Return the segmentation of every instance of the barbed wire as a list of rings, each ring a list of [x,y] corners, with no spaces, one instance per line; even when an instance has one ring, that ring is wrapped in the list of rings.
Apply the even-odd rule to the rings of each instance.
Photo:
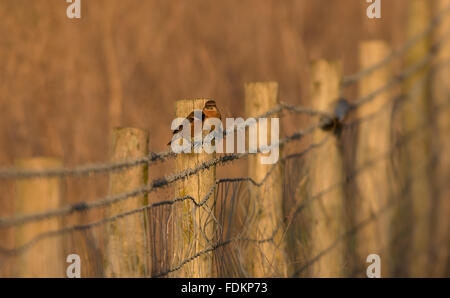
[[[33,246],[39,241],[45,238],[50,237],[57,236],[68,232],[96,227],[97,226],[133,214],[143,211],[151,207],[143,207],[110,218],[104,219],[93,224],[76,226],[46,233],[39,236],[23,246],[12,250],[6,250],[0,247],[0,253],[10,255],[17,255],[22,253]],[[162,277],[179,270],[188,263],[221,247],[226,246],[234,242],[243,241],[248,241],[260,243],[268,242],[273,240],[275,236],[279,231],[282,225],[278,225],[270,237],[263,239],[257,239],[245,238],[240,236],[224,241],[219,242],[206,249],[196,253],[180,262],[177,266],[156,274],[152,274],[151,277]],[[366,225],[375,220],[384,212],[397,204],[390,203],[374,214],[337,238],[331,245],[311,259],[306,262],[293,276],[296,276],[308,268],[315,263],[322,257],[332,250],[341,242],[350,236],[355,234]],[[211,190],[201,202],[197,203],[195,199],[189,196],[169,201],[152,204],[151,206],[156,206],[174,203],[189,200],[197,207],[201,207],[208,199],[212,193]],[[217,180],[217,183],[235,182],[242,181],[247,181],[256,186],[262,186],[272,172],[271,169],[259,183],[250,178],[223,179]],[[298,213],[298,210],[302,210],[305,206],[305,202],[301,202],[286,219],[293,220]],[[304,155],[307,151],[303,152],[297,153],[283,157],[280,161],[284,161],[299,154]],[[327,191],[331,191],[331,187],[315,195],[314,197],[323,196]],[[320,146],[326,143],[328,139],[327,138],[314,146]],[[415,135],[419,130],[419,128],[411,130]],[[422,175],[427,171],[417,171]],[[430,166],[431,163],[427,163],[424,169]],[[436,111],[441,111],[440,107],[436,107]],[[411,139],[406,134],[406,139]],[[311,203],[311,201],[307,201],[306,204]],[[428,122],[424,125],[430,125]],[[377,161],[373,160],[372,164]],[[367,164],[362,167],[366,168]],[[390,155],[387,152],[386,156]],[[412,182],[414,175],[411,179]],[[349,178],[346,181],[347,184]]]
[[[127,161],[89,164],[79,166],[72,168],[59,168],[44,170],[29,170],[14,168],[0,168],[0,179],[32,179],[30,178],[71,177],[88,176],[105,173],[115,172],[143,165],[145,164],[150,165],[160,161],[165,161],[178,155],[171,150],[166,150],[158,153],[153,152],[146,156]],[[405,43],[404,46],[391,53],[390,55],[378,63],[359,72],[351,76],[345,77],[343,80],[344,85],[353,83],[392,61],[395,58],[403,54],[428,34],[441,22],[443,17],[450,12],[450,6],[439,14],[439,16],[435,17],[426,30]],[[431,47],[431,52],[417,63],[398,75],[386,85],[371,93],[357,100],[352,106],[355,107],[369,101],[378,95],[388,90],[415,72],[429,62],[436,52],[449,37],[448,34]],[[295,106],[282,102],[278,106],[254,118],[265,118],[279,113],[284,110],[313,116],[319,116],[331,118],[334,116],[328,112],[301,106]],[[225,135],[238,130],[235,127],[230,130],[225,131]]]
[[[422,58],[396,75],[389,81],[384,85],[370,93],[364,96],[362,96],[356,99],[355,100],[352,105],[353,109],[361,106],[373,100],[378,96],[394,87],[419,71],[424,67],[431,62],[433,58],[439,50],[443,45],[444,40],[442,40],[433,46],[430,52]],[[447,40],[450,38],[450,34],[447,34],[445,40]]]
[[[329,247],[319,253],[293,274],[293,278],[318,261],[322,257],[332,250],[342,241],[350,236],[355,234],[366,225],[375,220],[382,214],[400,202],[406,196],[400,195],[400,198],[393,196],[389,203],[382,206],[378,212],[370,214],[371,216],[357,224],[357,225],[337,238]],[[184,260],[178,265],[170,269],[158,274],[152,275],[152,277],[159,277],[164,276],[181,269],[186,264],[207,253],[211,252],[217,248],[239,241],[247,241],[259,243],[263,243],[273,241],[280,229],[286,222],[284,221],[278,224],[270,237],[262,239],[252,239],[238,236],[225,241],[220,242],[204,250],[203,250]],[[433,161],[427,163],[422,167],[424,171],[417,171],[416,175],[410,178],[411,182],[420,177],[425,173],[427,168],[433,165]],[[284,219],[292,221],[299,211],[305,207],[304,203],[294,209],[289,216]],[[331,191],[336,186],[333,186],[313,196],[315,199]],[[368,164],[373,164],[378,160],[384,160],[382,159],[375,159]],[[360,172],[363,168],[368,168],[365,164],[361,169],[357,170]],[[255,186],[261,186],[258,182]],[[241,180],[233,180],[237,182]],[[311,203],[311,200],[306,203]],[[388,154],[382,155],[387,156]]]
[[[296,270],[292,276],[293,277],[297,276],[318,261],[325,255],[337,247],[338,244],[349,237],[356,234],[360,230],[366,226],[370,223],[376,220],[387,211],[396,206],[408,197],[401,193],[398,195],[391,195],[389,199],[387,204],[382,205],[378,211],[374,213],[372,212],[369,217],[359,222],[353,227],[344,233],[337,237],[333,243],[326,248],[304,264],[300,269]],[[419,167],[420,170],[408,179],[411,183],[424,175],[429,167],[433,165],[433,160]]]
[[[44,212],[0,218],[0,228],[20,225],[66,215],[91,209],[105,207],[118,202],[154,191],[190,177],[210,168],[248,157],[251,153],[241,153],[237,154],[228,154],[202,163],[193,168],[188,169],[156,179],[150,183],[124,193],[113,195],[91,202],[81,202]],[[270,176],[277,165],[290,159],[303,156],[309,152],[326,144],[332,134],[329,134],[322,142],[308,146],[305,150],[282,157],[270,169],[261,181],[256,181],[250,177],[245,177],[217,179],[201,202],[191,196],[186,196],[143,206],[139,208],[102,219],[93,223],[67,227],[57,230],[41,233],[23,245],[10,249],[0,246],[0,254],[12,256],[20,255],[44,239],[78,231],[94,228],[149,209],[188,201],[198,208],[203,208],[214,193],[216,186],[223,183],[248,182],[258,187],[263,186]],[[32,171],[13,168],[0,168],[0,179],[18,179],[87,176],[96,174],[114,172],[140,166],[145,164],[150,165],[159,161],[164,161],[177,156],[170,150],[157,153],[151,153],[146,156],[128,161],[88,164],[71,168],[61,168],[38,171]],[[337,185],[333,185],[322,192],[295,206],[284,220],[278,223],[271,236],[264,239],[256,239],[237,237],[217,243],[183,260],[176,266],[163,272],[152,275],[152,277],[160,277],[179,270],[188,263],[219,248],[237,241],[250,241],[260,243],[273,241],[284,225],[294,220],[297,215],[305,206],[332,189],[349,181],[357,176],[367,165],[363,165],[362,169],[358,169],[349,175]],[[432,67],[431,62],[444,43],[450,36],[449,32],[439,41],[432,45],[428,54],[396,75],[384,85],[368,94],[357,98],[350,105],[348,113],[374,100],[381,94],[393,88],[429,65],[430,69],[445,65],[441,62]],[[336,115],[325,111],[299,106],[290,105],[281,101],[278,106],[264,113],[256,118],[266,118],[280,113],[284,111],[320,117],[319,121],[263,149],[270,149],[276,146],[283,146],[293,141],[299,140],[335,120]],[[378,63],[342,80],[344,86],[355,83],[405,53],[429,34],[441,22],[444,15],[450,13],[450,6],[439,15],[435,17],[428,27],[422,32],[409,40],[402,46]],[[379,215],[390,209],[395,204],[389,203],[374,214],[337,238],[329,247],[306,262],[293,276],[300,274],[337,246],[342,241],[379,217]],[[414,93],[429,79],[429,75],[424,75],[410,88]],[[431,124],[427,122],[404,136],[404,140],[395,145],[402,144],[422,128],[426,127]],[[394,147],[388,152],[377,159],[382,161],[393,153]],[[356,120],[360,122],[376,115],[379,111]],[[224,136],[239,129],[234,127],[225,131]],[[411,98],[411,94],[394,98]],[[390,100],[382,109],[390,106]],[[426,163],[425,168],[429,167],[431,163]],[[378,161],[373,160],[368,165]],[[419,171],[421,175],[426,172]]]
[[[409,133],[405,133],[399,141],[387,152],[376,157],[371,160],[365,162],[362,166],[348,174],[343,181],[338,182],[313,196],[309,199],[293,207],[290,215],[286,216],[284,221],[279,222],[272,235],[272,236],[266,239],[260,240],[245,238],[246,240],[251,241],[259,242],[259,243],[273,240],[280,229],[287,221],[292,221],[298,212],[304,209],[307,205],[340,186],[346,184],[358,175],[375,164],[388,158],[394,153],[397,148],[403,146],[413,139],[423,129],[428,127],[431,123],[427,122],[424,124],[418,126]],[[378,115],[386,109],[387,105],[385,105],[378,110],[361,119],[357,119],[358,123],[363,120],[372,119]],[[244,178],[224,179],[227,182],[232,182],[249,181],[256,186],[260,186],[264,183],[255,183],[252,179]],[[303,153],[294,153],[284,157],[285,160],[298,157],[303,155]],[[450,104],[450,100],[447,101],[434,109],[438,111],[444,111],[439,108],[448,107]],[[262,181],[266,180],[274,168],[272,167],[266,175]],[[324,145],[329,139],[328,135],[319,145]],[[423,84],[424,80],[422,79],[414,85]],[[344,126],[343,129],[350,127],[351,126]]]
[[[196,259],[221,247],[225,246],[231,243],[236,241],[238,239],[232,239],[224,241],[223,241],[216,244],[206,249],[199,252],[188,258],[184,260],[178,265],[175,267],[163,272],[156,274],[154,274],[150,277],[155,278],[165,276],[173,272],[180,270],[183,266]]]
[[[382,93],[386,91],[415,73],[431,61],[432,58],[440,46],[433,46],[432,52],[413,65],[409,67],[399,74],[385,86],[364,97],[359,98],[355,103],[355,107],[360,106],[372,100]],[[380,209],[377,213],[373,213],[369,218],[361,222],[340,237],[329,247],[307,262],[301,269],[296,271],[295,276],[305,270],[320,259],[324,255],[333,249],[344,239],[354,234],[359,230],[371,222],[377,219],[384,212],[396,205],[396,204],[390,203]],[[278,224],[271,237],[264,239],[235,238],[216,244],[220,246],[228,245],[233,242],[245,240],[248,241],[255,241],[259,243],[272,241],[282,225]],[[187,263],[192,261],[198,257],[214,250],[214,247],[204,250],[185,260],[180,265],[159,274],[153,276],[158,277],[163,276],[180,269]],[[402,141],[397,142],[396,146],[405,143],[405,140],[409,140],[422,128],[426,127],[431,124],[427,122],[413,130],[410,134],[406,134],[402,137]],[[430,77],[424,76],[415,83],[411,88],[412,92],[417,92],[420,88]],[[256,186],[260,186],[262,183],[257,183],[251,179],[245,178],[226,179],[230,182],[249,181]],[[301,205],[294,208],[293,216],[290,216],[292,221],[296,214],[306,206],[303,202]],[[387,153],[382,155],[378,160],[383,160],[394,152],[394,148]],[[357,174],[361,170],[357,170],[350,176],[346,176],[346,182]],[[429,167],[435,165],[433,160],[425,165],[424,170]],[[322,196],[327,191],[332,190],[324,190],[324,193],[319,193],[316,197]],[[419,176],[427,171],[419,171]],[[387,104],[379,110],[384,110],[388,104]],[[375,163],[372,160],[369,165]],[[398,99],[406,96],[396,97]],[[400,200],[395,200],[398,204]],[[370,115],[374,116],[377,112]],[[410,177],[411,181],[415,179]],[[448,106],[447,102],[444,106]],[[440,111],[438,106],[436,109]],[[311,199],[306,203],[311,202]],[[263,181],[268,177],[266,176]],[[400,196],[402,199],[404,196]]]
[[[250,153],[232,154],[226,155],[203,162],[193,168],[186,169],[175,174],[165,176],[165,177],[156,179],[151,183],[127,192],[105,197],[106,198],[91,202],[83,202],[69,205],[45,212],[7,218],[0,218],[0,227],[7,227],[13,225],[24,224],[33,221],[37,221],[47,219],[54,217],[58,217],[70,214],[74,212],[78,212],[96,208],[105,207],[118,202],[141,195],[147,194],[158,189],[165,187],[174,183],[188,178],[200,172],[220,164],[225,164],[235,160],[241,159],[250,155]],[[299,131],[290,136],[285,138],[278,142],[266,147],[270,149],[276,146],[282,146],[290,142],[301,139],[306,135],[311,133],[319,124],[315,124],[304,130]]]
[[[45,170],[29,170],[14,168],[0,168],[0,179],[20,179],[45,178],[60,177],[58,178],[71,177],[88,176],[105,173],[121,171],[146,164],[150,165],[159,161],[163,161],[176,156],[176,154],[170,150],[166,150],[159,153],[151,153],[146,156],[131,160],[117,162],[101,163],[96,163],[83,165],[72,168],[57,168]]]
[[[303,151],[293,154],[288,155],[280,159],[277,163],[273,164],[260,182],[258,182],[249,177],[217,179],[203,199],[199,202],[192,196],[187,196],[159,202],[147,205],[103,219],[93,223],[84,225],[76,225],[53,231],[43,233],[35,237],[25,244],[15,249],[7,249],[0,246],[0,254],[11,255],[15,255],[20,254],[27,250],[43,239],[65,234],[76,231],[84,230],[100,226],[134,214],[142,212],[149,209],[166,205],[172,205],[180,202],[189,201],[197,207],[203,207],[212,195],[217,185],[224,183],[247,181],[258,187],[262,186],[267,180],[272,173],[274,168],[281,162],[283,162],[289,159],[300,157],[305,155],[315,148],[317,148],[323,145],[328,141],[328,136],[320,142],[309,146]],[[34,220],[39,220],[48,219],[48,217],[44,218],[33,218],[29,217],[21,221],[6,221],[2,223],[7,227],[24,224]]]
[[[162,178],[156,179],[151,183],[127,192],[105,197],[106,198],[91,202],[81,202],[41,213],[36,213],[28,215],[17,215],[13,217],[5,218],[0,218],[0,227],[8,227],[14,225],[24,224],[28,222],[42,220],[54,217],[67,215],[76,212],[85,211],[89,209],[104,207],[117,202],[130,198],[146,194],[155,190],[169,185],[173,183],[187,178],[211,167],[247,157],[250,153],[242,153],[240,154],[232,154],[219,157],[203,163],[194,168],[188,169]],[[419,69],[425,62],[430,60],[432,56],[426,54],[426,57],[399,74],[397,79],[390,81],[389,83],[366,96],[359,98],[353,106],[352,110],[374,99],[380,94],[390,88],[392,88],[392,84],[396,84]],[[284,139],[280,143],[273,144],[263,149],[270,149],[276,146],[282,146],[286,143],[297,140],[315,131],[316,129],[321,128],[329,122],[330,116],[321,118],[319,122]],[[279,113],[280,106],[266,113],[265,115]],[[290,110],[296,110],[298,107],[282,104]],[[317,110],[317,115],[329,115]],[[316,112],[314,110],[310,110],[312,114]],[[418,89],[414,87],[411,89]],[[301,109],[299,111],[306,111]]]
[[[342,84],[344,87],[355,83],[362,79],[362,78],[371,74],[375,71],[383,67],[391,62],[395,59],[403,55],[421,41],[432,33],[435,28],[441,24],[445,16],[450,13],[450,6],[449,6],[432,19],[428,27],[421,32],[408,40],[400,47],[395,50],[389,55],[379,62],[354,74],[346,76],[342,80]]]
[[[275,231],[272,236],[267,239],[274,239],[276,234],[281,227],[283,225],[293,221],[297,214],[311,203],[340,186],[347,184],[355,178],[364,171],[365,171],[379,162],[391,157],[391,156],[399,147],[403,146],[412,141],[414,137],[417,137],[419,133],[424,132],[424,129],[428,128],[431,124],[428,122],[426,122],[421,125],[419,125],[408,133],[405,133],[394,145],[389,151],[379,155],[370,160],[364,162],[361,166],[345,176],[345,178],[341,181],[339,181],[307,199],[303,202],[301,202],[292,208],[290,215],[286,216],[284,221],[280,222],[274,231]],[[444,103],[434,109],[440,112],[442,107],[448,107],[450,104],[450,99],[445,103]],[[383,111],[385,108],[381,108],[379,111],[372,113],[375,115]],[[265,242],[266,240],[262,240]]]
[[[410,232],[414,229],[414,225],[407,223],[402,226],[404,227],[399,229],[388,243],[381,248],[378,254],[380,256],[389,251],[391,247],[391,243],[399,240],[406,236]],[[359,266],[355,266],[350,276],[356,276],[361,273],[366,272],[367,268],[366,264]],[[445,245],[448,246],[448,242],[450,239],[450,235],[445,237],[434,246],[431,249],[433,250],[438,249]],[[423,251],[419,251],[414,253],[409,256],[409,258],[414,258],[422,254],[429,254],[428,249]],[[425,220],[422,218],[418,220],[417,219],[416,223]]]
[[[426,121],[408,132],[404,133],[401,137],[388,152],[380,155],[371,160],[366,162],[359,168],[355,170],[346,177],[344,181],[339,182],[331,186],[314,196],[309,200],[295,207],[293,211],[295,215],[299,211],[304,209],[306,205],[319,198],[328,192],[345,183],[347,183],[359,175],[362,171],[378,162],[390,157],[394,153],[396,149],[408,143],[418,136],[418,133],[423,132],[427,128],[432,125],[430,122]],[[354,235],[358,231],[371,222],[375,220],[382,214],[399,203],[401,200],[405,199],[407,190],[403,189],[401,193],[397,195],[393,194],[390,198],[390,202],[383,207],[376,213],[372,213],[370,217],[357,224],[357,225],[339,237],[328,247],[309,260],[299,269],[292,275],[293,278],[302,272],[318,261],[322,257],[331,251],[342,241],[350,236]],[[421,167],[420,166],[415,176],[410,176],[408,179],[410,183],[427,173],[427,169],[432,168],[436,165],[436,161],[432,158]],[[433,108],[439,113],[443,111],[442,108],[450,106],[450,97],[443,103]],[[423,84],[425,80],[421,79],[419,83]]]
[[[58,178],[73,177],[88,176],[120,171],[143,165],[151,165],[157,162],[162,162],[179,155],[170,149],[157,153],[153,152],[146,156],[130,160],[117,162],[99,163],[88,164],[74,167],[75,168],[58,168],[43,170],[31,170],[21,169],[14,167],[8,167],[0,168],[0,179],[30,179],[45,178],[60,177]],[[303,114],[313,116],[332,117],[329,113],[302,106],[294,106],[280,101],[280,104],[264,113],[252,118],[266,118],[277,114],[285,110],[294,113]],[[243,127],[233,127],[224,131],[224,136],[243,129]]]
[[[94,228],[149,209],[165,205],[172,205],[179,202],[189,201],[197,207],[203,207],[213,194],[216,186],[222,183],[243,182],[248,182],[260,188],[266,182],[278,164],[294,158],[303,157],[311,151],[324,145],[328,142],[330,136],[326,136],[321,142],[312,144],[300,152],[290,154],[280,158],[278,162],[272,165],[260,182],[255,181],[252,177],[226,178],[216,180],[203,199],[199,203],[193,196],[185,196],[171,200],[163,201],[151,204],[129,211],[112,216],[90,224],[72,226],[53,231],[42,233],[23,245],[17,248],[11,249],[0,247],[0,254],[9,255],[18,255],[29,249],[42,240],[47,238],[61,235],[76,231],[84,230]],[[423,129],[432,124],[425,122],[409,132],[404,134],[391,150],[372,159],[372,160],[365,162],[362,166],[346,176],[344,180],[334,184],[293,208],[290,215],[286,216],[285,221],[280,222],[275,229],[271,237],[261,240],[246,238],[239,239],[261,243],[273,240],[276,234],[280,229],[288,220],[292,221],[298,212],[302,210],[309,204],[337,187],[346,183],[353,179],[359,174],[376,163],[383,160],[391,155],[397,148],[406,144]],[[33,219],[30,217],[20,221],[2,222],[7,226],[25,224]],[[448,107],[450,103],[450,99],[433,109],[438,113],[443,112],[443,107]],[[370,115],[373,116],[383,111],[386,107],[382,107],[378,110]],[[424,83],[422,78],[418,83]],[[14,219],[19,220],[19,218]]]
[[[391,244],[403,237],[415,227],[407,222],[395,233],[395,234],[387,244],[383,246],[378,254],[381,255],[385,252],[390,248]],[[343,235],[341,241],[351,236],[357,232],[365,226],[376,219],[373,214],[368,218],[355,226],[354,229],[356,229],[353,234]],[[392,206],[389,206],[389,204],[385,204],[384,208],[388,209],[385,212],[399,204],[406,199],[407,191],[405,188],[400,194],[395,200],[391,202]],[[337,244],[329,246],[328,248],[309,261],[307,261],[307,266],[305,265],[301,271],[304,271],[309,267],[318,261],[318,256],[321,255],[322,256],[326,254],[331,251],[333,246],[335,247],[338,243]],[[437,243],[437,247],[433,246],[432,251],[444,245],[448,245],[448,240],[450,240],[450,234],[449,234]],[[353,270],[350,276],[354,276],[365,271],[368,268],[365,266],[357,266],[357,268]],[[410,257],[414,257],[420,254],[427,254],[430,252],[427,250],[418,252]],[[434,162],[432,159],[429,164],[425,166],[425,171],[429,167],[434,167]],[[447,185],[441,183],[437,187],[438,189],[448,187]],[[415,224],[416,224],[424,220],[424,218],[416,219]],[[381,211],[376,213],[377,217],[380,215]],[[296,272],[293,276],[297,275],[301,272]],[[413,179],[410,179],[409,183],[413,182]],[[420,173],[417,177],[420,178]],[[358,226],[362,224],[364,226]],[[442,200],[443,198],[438,199]]]

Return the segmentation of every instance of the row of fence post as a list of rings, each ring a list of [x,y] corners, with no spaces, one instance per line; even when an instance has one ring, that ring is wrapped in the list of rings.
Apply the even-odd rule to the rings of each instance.
[[[384,276],[394,276],[396,260],[404,260],[403,252],[390,250],[396,229],[395,223],[407,222],[412,225],[410,253],[412,257],[406,260],[413,276],[441,276],[445,274],[445,263],[449,257],[448,246],[439,245],[448,238],[449,225],[446,219],[450,212],[449,189],[439,192],[435,203],[428,199],[432,191],[430,176],[426,175],[410,184],[407,194],[410,198],[393,210],[381,213],[380,217],[364,226],[355,236],[355,250],[358,262],[364,265],[367,255],[383,251],[384,264],[392,264],[383,269]],[[309,174],[307,192],[310,197],[332,187],[330,191],[316,199],[312,198],[307,212],[310,219],[308,247],[297,247],[295,253],[306,253],[313,257],[333,247],[312,265],[309,272],[311,276],[338,277],[347,275],[345,242],[335,243],[337,236],[343,233],[347,223],[345,207],[347,199],[343,183],[346,179],[343,158],[339,143],[339,135],[318,129],[313,135],[314,144],[331,138],[308,157]],[[276,227],[284,222],[283,201],[283,163],[279,163],[262,188],[251,187],[250,192],[255,220],[248,229],[248,239],[265,239],[274,236],[273,240],[262,243],[250,243],[244,253],[245,271],[252,277],[288,277],[296,268],[289,262],[287,250],[288,246],[283,230],[275,231]],[[151,240],[146,238],[148,226],[152,225],[145,212],[141,212],[105,225],[104,275],[110,277],[133,277],[149,275]],[[172,227],[169,231],[170,244],[174,254],[171,263],[173,267],[198,252],[207,249],[217,239],[214,212],[214,194],[202,207],[196,208],[189,200],[173,206]],[[371,120],[360,122],[356,146],[355,169],[360,168],[393,150],[392,121],[394,88],[377,96],[374,100],[357,109],[357,119],[377,114]],[[371,169],[357,175],[358,196],[355,200],[354,218],[357,223],[377,214],[400,190],[392,182],[396,174],[389,159],[385,158],[370,165]],[[17,258],[14,268],[14,276],[64,276],[63,237],[54,237],[41,242]],[[15,212],[19,214],[34,213],[56,208],[62,205],[62,183],[59,178],[20,180],[16,183]],[[446,68],[434,75],[432,91],[435,102],[430,103],[430,85],[424,84],[402,108],[402,127],[407,133],[422,123],[432,121],[426,111],[431,105],[443,102],[450,92],[450,69]],[[312,108],[331,112],[341,94],[342,66],[338,61],[318,60],[310,66]],[[145,156],[149,153],[148,131],[132,128],[113,129],[111,151],[111,161],[120,161]],[[252,118],[279,105],[278,83],[253,83],[245,85],[245,115]],[[212,167],[175,184],[175,198],[192,196],[199,204],[216,184],[216,168]],[[414,139],[401,154],[400,167],[402,175],[417,171],[420,164],[431,155],[431,134],[426,131],[419,137]],[[148,183],[148,167],[143,165],[110,175],[109,194],[119,194]],[[438,184],[445,184],[444,177],[448,177],[450,144],[448,133],[450,114],[441,112],[435,121],[438,125],[440,160],[435,173]],[[428,1],[415,0],[408,4],[408,36],[415,36],[431,21],[431,9]],[[392,49],[385,41],[361,42],[359,49],[359,68],[365,69],[378,63],[391,53]],[[186,264],[169,276],[180,277],[215,277],[213,259],[210,254],[204,254]],[[15,246],[19,246],[41,233],[62,228],[61,219],[53,218],[15,228]],[[359,96],[366,96],[394,79],[393,62],[365,76],[359,83]],[[111,216],[147,205],[149,200],[147,195],[142,195],[108,206],[106,215]],[[176,172],[195,167],[201,163],[215,158],[215,154],[179,154],[176,159]],[[61,160],[49,158],[32,158],[18,161],[16,165],[24,169],[42,170],[61,166]],[[265,177],[272,165],[262,165],[256,155],[248,157],[248,176],[258,182]],[[425,39],[406,54],[406,66],[411,66],[431,51],[431,39]],[[193,110],[202,108],[207,99],[180,100],[176,104],[176,117],[185,117]],[[426,66],[403,84],[404,93],[408,94],[413,84],[431,70]],[[446,43],[437,55],[436,62],[447,61],[450,57],[450,43]],[[436,40],[442,38],[450,26],[450,18],[446,17],[436,31]],[[437,12],[448,6],[448,0],[439,0],[437,6]],[[433,223],[433,217],[441,221]]]

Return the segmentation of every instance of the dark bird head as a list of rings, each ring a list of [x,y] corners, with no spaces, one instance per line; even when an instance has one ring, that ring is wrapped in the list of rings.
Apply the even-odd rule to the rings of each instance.
[[[211,110],[209,111],[215,110],[217,109],[216,104],[217,103],[213,100],[210,100],[206,102],[204,108],[204,110]]]

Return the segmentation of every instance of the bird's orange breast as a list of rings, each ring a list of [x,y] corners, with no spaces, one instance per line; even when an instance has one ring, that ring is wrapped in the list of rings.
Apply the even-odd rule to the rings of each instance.
[[[204,113],[207,119],[208,118],[216,118],[221,119],[221,115],[220,114],[217,110],[213,111],[211,111],[205,110]]]

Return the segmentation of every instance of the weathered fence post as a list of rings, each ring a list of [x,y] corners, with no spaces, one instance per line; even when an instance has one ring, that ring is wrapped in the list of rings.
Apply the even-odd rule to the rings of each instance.
[[[435,60],[437,67],[436,71],[433,75],[433,102],[435,106],[444,106],[438,108],[439,112],[436,120],[438,130],[437,134],[439,149],[439,161],[436,171],[438,193],[437,203],[434,207],[436,211],[435,233],[432,246],[433,252],[433,277],[442,277],[449,276],[450,272],[445,272],[448,262],[450,262],[450,223],[448,217],[450,213],[450,187],[447,185],[450,178],[450,140],[449,136],[450,122],[450,111],[449,107],[450,95],[450,41],[447,40],[442,46],[437,55]],[[447,13],[438,27],[435,34],[435,41],[440,42],[449,34],[450,26],[450,15],[447,10]],[[439,0],[435,8],[435,15],[439,14],[450,7],[450,0]]]
[[[286,249],[286,239],[284,231],[283,212],[283,167],[281,163],[273,164],[262,164],[260,158],[263,154],[251,154],[248,160],[248,169],[249,177],[259,183],[266,179],[263,185],[259,186],[250,185],[250,206],[254,209],[247,211],[255,216],[250,223],[249,232],[249,238],[256,240],[270,240],[265,242],[257,243],[250,241],[248,244],[248,253],[247,257],[249,277],[286,277],[289,272],[288,267],[289,267]],[[278,89],[278,83],[274,82],[258,82],[245,85],[245,115],[249,118],[262,114],[275,107],[279,104]],[[267,144],[270,144],[271,136],[271,120],[268,118],[267,133]],[[261,140],[259,135],[258,140],[259,147],[261,144]],[[265,176],[271,171],[270,176]],[[273,118],[278,118],[276,114]]]
[[[0,217],[10,216],[13,214],[14,200],[8,199],[14,196],[14,192],[15,182],[11,183],[10,181],[0,181],[0,188],[2,191],[2,195],[0,198]],[[14,258],[0,253],[0,278],[9,277],[14,276],[13,268],[14,266],[13,262]],[[14,247],[14,227],[0,227],[0,243],[2,247]]]
[[[339,148],[338,137],[331,132],[318,129],[313,133],[313,144],[319,144],[329,138],[326,143],[314,150],[308,163],[310,174],[308,192],[310,196],[309,213],[311,217],[311,223],[309,240],[310,244],[310,259],[328,251],[311,265],[308,272],[308,276],[317,277],[343,277],[344,255],[344,247],[345,241],[334,243],[346,231],[343,223],[344,201],[344,190],[343,186],[344,174],[342,157]],[[334,104],[338,99],[340,94],[341,72],[341,63],[334,61],[318,60],[311,64],[311,87],[312,105],[316,109],[332,113]]]
[[[64,271],[66,260],[63,254],[63,236],[56,236],[40,241],[17,257],[16,270],[17,277],[64,277]],[[18,180],[16,183],[15,214],[27,214],[41,212],[58,208],[61,204],[62,194],[61,178],[43,178],[41,179],[32,179]],[[29,223],[15,227],[15,246],[18,247],[30,241],[35,237],[42,233],[57,230],[61,228],[61,222],[59,218],[53,218]],[[43,157],[36,157],[17,160],[16,167],[26,170],[43,170],[61,167],[62,163],[59,159]]]
[[[81,269],[81,273],[80,271],[81,278],[92,278],[103,277],[103,256],[97,245],[97,242],[91,229],[82,229],[65,236],[68,250],[72,253],[76,254],[80,257]],[[78,211],[73,218],[64,222],[65,225],[77,225],[81,226],[86,225],[89,221],[88,213],[84,211]]]
[[[116,220],[106,225],[106,231],[105,240],[106,244],[105,257],[105,275],[108,277],[144,277],[148,272],[150,259],[146,243],[147,232],[146,225],[147,223],[146,212],[139,212]],[[148,132],[144,130],[135,128],[117,128],[112,131],[111,161],[123,161],[146,156],[148,153]],[[148,183],[148,165],[143,165],[137,167],[110,174],[109,183],[109,194],[113,195],[127,192],[144,185]],[[135,197],[130,197],[123,201],[115,203],[109,206],[106,213],[108,217],[114,216],[118,214],[136,209],[148,204],[148,200],[147,195],[140,195]]]
[[[412,210],[412,241],[409,259],[410,277],[426,277],[429,273],[429,260],[431,211],[432,205],[432,192],[430,174],[409,182],[408,195]],[[402,120],[404,133],[409,134],[429,122],[428,112],[430,107],[429,100],[429,92],[428,83],[421,86],[414,86],[416,82],[429,74],[429,64],[425,66],[406,80],[404,85],[405,93],[410,98],[403,105]],[[419,171],[423,171],[423,167],[430,159],[430,135],[427,129],[417,134],[405,147],[405,158],[402,165],[405,177],[410,177]],[[408,39],[422,32],[429,24],[431,20],[431,3],[427,0],[410,0],[408,4],[408,22],[407,33]],[[431,52],[431,38],[427,37],[410,49],[406,55],[406,66],[413,66]]]
[[[393,91],[386,91],[358,108],[358,119],[362,119],[359,125],[359,133],[356,152],[356,169],[362,169],[356,178],[359,196],[355,203],[355,218],[357,223],[363,222],[372,216],[377,215],[376,219],[372,221],[359,230],[356,237],[357,267],[365,267],[367,257],[371,254],[379,254],[384,264],[391,264],[393,260],[389,252],[391,229],[390,225],[392,211],[379,211],[386,207],[388,201],[392,198],[391,171],[389,153],[391,149],[391,123],[393,103]],[[366,69],[372,67],[390,55],[391,49],[385,41],[373,40],[360,43],[359,53],[360,69]],[[392,67],[389,63],[361,79],[359,85],[359,95],[363,97],[386,85],[393,79]],[[383,277],[387,277],[389,270],[383,265]]]
[[[184,260],[189,258],[200,252],[212,247],[216,240],[215,232],[214,211],[215,189],[213,189],[211,194],[205,204],[198,208],[191,200],[187,200],[174,206],[175,213],[174,218],[173,244],[174,248],[174,258],[172,262],[172,267],[180,265]],[[175,197],[179,198],[190,196],[198,203],[202,202],[205,198],[215,186],[215,165],[190,177],[177,183],[175,193]],[[186,264],[179,270],[171,275],[176,277],[202,278],[211,277],[215,274],[213,266],[213,262],[212,251],[198,257]],[[200,153],[183,153],[178,155],[176,159],[176,173],[191,168],[195,168],[203,163],[215,158],[215,153],[209,154],[203,151]],[[194,99],[192,100],[181,100],[176,102],[176,116],[180,118],[186,118],[192,111],[197,110],[201,111],[208,99]]]

